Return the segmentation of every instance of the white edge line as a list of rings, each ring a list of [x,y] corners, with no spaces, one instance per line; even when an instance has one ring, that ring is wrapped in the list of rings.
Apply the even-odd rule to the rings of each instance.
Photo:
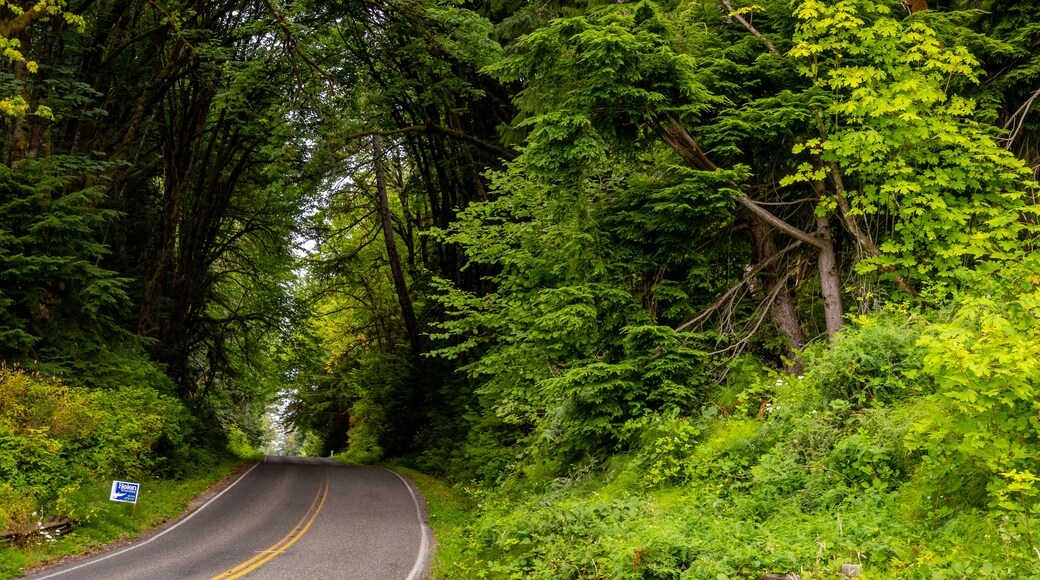
[[[215,501],[232,488],[254,469],[260,464],[254,464],[251,468],[244,473],[219,493],[187,516],[171,526],[145,540],[118,551],[96,558],[90,560],[82,564],[47,575],[43,576],[35,577],[35,580],[43,580],[59,576],[88,566],[96,563],[122,554],[148,544],[153,541],[172,531],[188,521]]]
[[[417,496],[411,484],[402,476],[393,470],[381,468],[393,474],[404,483],[412,498],[416,509],[417,519],[420,526],[421,534],[421,539],[419,553],[415,562],[406,580],[418,580],[423,571],[428,551],[428,527],[422,516],[422,510]]]

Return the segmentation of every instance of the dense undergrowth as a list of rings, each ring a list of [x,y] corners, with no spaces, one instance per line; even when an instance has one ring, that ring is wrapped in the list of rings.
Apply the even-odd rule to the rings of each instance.
[[[748,357],[734,362],[725,381],[713,389],[706,404],[687,413],[657,413],[640,423],[626,447],[567,467],[550,466],[551,450],[543,450],[542,459],[517,460],[491,484],[457,486],[473,509],[465,525],[457,515],[439,536],[438,578],[736,578],[770,572],[799,574],[803,578],[839,578],[842,564],[861,564],[866,578],[1040,578],[1040,521],[1036,518],[1038,438],[1037,357],[1040,303],[1030,277],[1024,276],[1020,287],[981,282],[953,308],[925,317],[898,307],[854,320],[835,344],[814,346],[804,355],[805,375],[788,375],[764,369]]]
[[[229,443],[227,451],[218,445],[207,448],[197,441],[201,430],[183,403],[150,386],[129,386],[100,390],[65,385],[53,379],[8,366],[0,367],[0,531],[18,532],[11,542],[0,544],[0,578],[18,575],[22,568],[68,554],[79,553],[115,540],[135,535],[181,513],[189,501],[253,452],[244,435],[233,428],[219,443]],[[142,490],[137,507],[109,502],[109,484],[114,479],[142,482]],[[61,538],[34,532],[39,524],[58,517],[72,519],[75,530]]]

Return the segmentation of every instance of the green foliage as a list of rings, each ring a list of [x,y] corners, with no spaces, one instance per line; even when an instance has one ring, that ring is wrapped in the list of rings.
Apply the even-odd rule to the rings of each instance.
[[[987,82],[969,93],[979,102],[980,116],[1009,132],[999,140],[1032,168],[1037,166],[1038,152],[1036,144],[1037,126],[1037,112],[1031,100],[1036,90],[1036,81],[1040,74],[1040,59],[1031,47],[1040,31],[1037,26],[1037,6],[1027,2],[1012,2],[1000,3],[990,0],[979,5],[980,11],[955,12],[947,16],[959,25],[957,34],[949,34],[947,44],[962,44],[968,46],[982,63],[982,68],[987,71]],[[947,31],[945,15],[930,15],[929,22],[939,30]],[[969,28],[968,34],[964,34],[965,27]]]
[[[227,427],[228,435],[228,450],[231,454],[244,460],[259,462],[263,460],[263,453],[257,450],[257,447],[241,429],[233,425]]]
[[[188,501],[229,469],[220,459],[200,449],[191,439],[202,431],[183,403],[145,383],[109,387],[102,390],[68,386],[43,375],[4,365],[0,369],[0,530],[27,531],[49,516],[66,516],[75,522],[75,532],[60,539],[30,537],[17,546],[0,547],[0,576],[13,576],[28,564],[93,548],[154,526],[180,513]],[[133,518],[126,505],[108,502],[108,485],[112,479],[145,481],[138,513]],[[242,431],[231,431],[232,452],[256,456]]]
[[[295,364],[299,372],[286,418],[290,424],[308,434],[304,454],[327,457],[331,452],[350,463],[375,463],[384,458],[385,449],[402,449],[412,442],[407,439],[416,431],[413,421],[416,374],[408,354],[400,345],[387,346],[377,337],[340,334],[360,321],[355,317],[366,313],[348,309],[326,317],[323,325],[314,327],[311,331],[325,333],[324,339],[314,335],[299,337],[295,361],[283,361],[283,364]],[[392,304],[392,295],[385,295],[383,299]],[[319,374],[314,367],[324,367]]]
[[[947,336],[930,343],[932,333],[951,332],[958,322],[904,321],[890,313],[861,318],[832,348],[819,348],[806,357],[807,375],[802,379],[760,372],[758,380],[750,380],[750,362],[743,371],[744,400],[766,400],[764,405],[709,406],[695,417],[672,414],[645,418],[634,454],[615,456],[608,467],[571,471],[535,485],[533,480],[474,492],[476,506],[469,526],[451,531],[452,550],[437,565],[445,577],[590,578],[711,578],[795,571],[807,579],[835,576],[842,563],[859,562],[869,577],[938,578],[975,577],[1029,577],[1037,572],[1033,515],[1037,481],[1030,468],[1028,436],[1015,439],[1024,449],[1021,460],[993,442],[1015,436],[1016,417],[1009,406],[999,422],[973,418],[958,397],[963,388],[942,392],[944,381],[972,375],[962,370],[939,376],[930,366],[944,360],[957,364],[951,353],[966,347]],[[989,453],[1003,461],[991,479],[977,477]],[[988,337],[983,336],[970,357],[986,356]],[[1025,406],[1017,417],[1035,417],[1033,406]],[[995,332],[999,327],[987,323],[977,328]],[[868,387],[878,396],[860,398]],[[891,359],[880,351],[894,346]],[[964,336],[973,345],[980,336]]]
[[[395,427],[408,412],[408,400],[401,400],[409,390],[402,384],[412,376],[406,359],[393,357],[374,360],[370,358],[359,362],[358,368],[345,377],[345,381],[355,401],[349,410],[354,423],[348,433],[345,454],[350,462],[373,463],[383,458],[382,444],[394,436]]]
[[[169,458],[157,456],[159,448],[182,447],[187,412],[176,399],[159,394],[147,385],[120,388],[102,392],[64,386],[35,374],[4,366],[0,371],[0,490],[5,499],[0,509],[5,523],[20,528],[25,526],[34,513],[67,514],[74,506],[70,498],[84,481],[117,478],[143,478],[169,467]]]
[[[357,461],[389,454],[395,408],[415,411],[438,400],[439,424],[396,450],[422,448],[418,463],[483,487],[473,492],[479,512],[454,548],[450,577],[722,577],[793,570],[806,577],[833,577],[840,563],[857,560],[878,576],[1031,575],[1037,454],[1031,268],[1018,265],[1033,245],[1035,214],[1028,168],[1008,151],[991,121],[1001,100],[976,82],[1002,76],[969,51],[995,50],[994,57],[1032,59],[1029,29],[1005,43],[971,31],[983,14],[954,9],[909,15],[895,2],[768,1],[723,8],[715,1],[526,7],[498,26],[504,57],[483,37],[490,29],[474,13],[430,4],[407,7],[407,19],[336,27],[343,40],[336,74],[353,82],[342,93],[346,132],[394,125],[394,226],[433,353],[462,372],[415,395],[407,382],[433,366],[401,356],[401,324],[367,199],[364,146],[350,146],[351,179],[330,170],[336,192],[319,217],[323,313],[316,361],[326,372],[305,377],[296,393],[301,424],[311,421],[313,452],[343,449]],[[821,278],[812,273],[822,250],[835,250],[845,295],[856,291],[869,311],[899,283],[909,302],[884,315],[853,317],[845,331],[801,354],[802,376],[760,368],[778,361],[767,310],[784,293],[796,294],[796,325],[810,336],[818,325]],[[483,121],[501,122],[513,113],[482,98],[511,98],[517,110],[511,126],[499,129],[520,149],[517,157],[479,177],[495,142]],[[755,227],[765,221],[782,252],[771,256]],[[471,72],[474,64],[507,85],[500,93]],[[1027,25],[1029,9],[1015,3],[1012,22]],[[1018,71],[1018,103],[1031,75],[1027,65]],[[733,362],[722,358],[743,348],[753,353]],[[404,58],[425,64],[421,72],[408,72]],[[373,78],[379,89],[363,88],[358,78]],[[495,2],[489,14],[513,9]]]
[[[838,340],[820,356],[811,358],[810,377],[820,386],[820,394],[827,400],[845,400],[856,407],[889,404],[924,394],[929,386],[921,380],[922,354],[915,344],[921,332],[921,322],[890,320],[878,317],[862,318],[859,324],[846,328]]]
[[[588,480],[574,487],[564,487],[522,500],[493,495],[483,498],[482,517],[462,532],[470,551],[456,561],[440,563],[445,577],[592,578],[735,578],[747,573],[798,572],[810,578],[827,577],[849,556],[847,550],[860,551],[859,558],[883,557],[902,547],[901,540],[877,536],[873,518],[896,508],[882,496],[870,495],[843,504],[840,516],[803,514],[794,502],[775,502],[762,520],[748,520],[740,503],[697,489],[673,490],[642,497]]]
[[[127,304],[126,280],[97,264],[109,251],[98,241],[103,229],[116,213],[98,207],[105,194],[100,187],[77,190],[73,186],[81,172],[97,171],[99,165],[74,158],[53,157],[44,162],[25,162],[14,169],[0,165],[0,257],[0,270],[4,282],[0,297],[3,312],[0,316],[0,340],[3,357],[24,356],[37,348],[67,347],[67,343],[83,337],[103,333],[119,337],[119,310]]]
[[[826,98],[826,105],[815,112],[821,135],[793,148],[796,154],[809,150],[843,171],[851,215],[886,216],[893,222],[891,236],[880,244],[883,255],[867,258],[857,266],[860,272],[889,269],[942,286],[955,282],[963,267],[980,260],[1017,259],[1035,207],[1025,194],[1031,171],[995,141],[993,128],[974,120],[975,102],[948,90],[954,78],[978,83],[978,61],[962,46],[944,46],[935,30],[917,19],[898,21],[884,4],[848,2],[831,5],[813,0],[796,4],[794,14],[801,20],[790,52],[800,73],[813,81],[814,89]],[[795,175],[785,178],[785,184],[826,178],[828,172],[805,161]]]
[[[435,354],[469,362],[462,368],[478,386],[479,405],[496,415],[500,423],[479,423],[490,429],[509,429],[506,439],[528,445],[532,463],[546,465],[625,447],[643,418],[657,413],[685,413],[698,406],[707,394],[707,357],[696,334],[682,334],[658,322],[661,310],[685,311],[682,295],[705,282],[694,274],[702,263],[698,257],[669,242],[690,233],[690,216],[713,217],[717,206],[700,206],[699,199],[711,200],[710,185],[692,175],[663,179],[627,166],[601,170],[600,179],[576,183],[541,178],[517,162],[509,172],[493,175],[496,199],[468,207],[444,239],[464,246],[474,266],[494,267],[494,293],[481,295],[449,288],[440,299],[450,317],[435,338],[451,341]],[[653,270],[659,260],[674,263],[674,273]],[[644,203],[656,208],[653,218],[647,216]]]
[[[624,142],[630,145],[646,133],[646,124],[662,114],[695,115],[715,100],[697,74],[695,58],[677,53],[671,45],[671,25],[659,6],[651,2],[641,2],[630,6],[606,6],[595,9],[582,16],[557,19],[516,42],[516,52],[488,68],[487,72],[507,80],[524,79],[524,87],[514,98],[523,116],[519,126],[531,128],[524,156],[532,169],[550,174],[576,172],[605,160],[604,153]]]
[[[929,328],[918,341],[924,354],[922,370],[934,379],[938,391],[934,397],[946,411],[941,415],[921,419],[907,436],[907,444],[926,453],[929,477],[935,487],[949,496],[956,493],[974,498],[976,508],[987,507],[1012,519],[1006,525],[1015,533],[1026,533],[1033,542],[1031,528],[1036,525],[1036,474],[1035,459],[1040,453],[1037,438],[1040,428],[1037,417],[1037,305],[1039,301],[1031,259],[991,277],[978,279],[976,292],[961,296],[951,317]]]

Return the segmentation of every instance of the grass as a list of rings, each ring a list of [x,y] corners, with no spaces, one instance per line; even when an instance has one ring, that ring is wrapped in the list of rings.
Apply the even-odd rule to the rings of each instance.
[[[41,537],[32,540],[24,545],[0,547],[0,579],[21,576],[26,568],[41,565],[64,556],[87,553],[114,542],[138,537],[144,532],[182,514],[190,501],[238,467],[240,462],[230,461],[201,470],[195,475],[174,481],[143,481],[136,510],[132,504],[112,502],[108,500],[111,482],[92,482],[84,485],[72,496],[73,518],[81,524],[67,535],[49,539]]]

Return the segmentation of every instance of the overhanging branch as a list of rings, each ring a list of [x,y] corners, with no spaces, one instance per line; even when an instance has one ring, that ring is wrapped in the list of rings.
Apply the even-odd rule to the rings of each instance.
[[[720,0],[725,7],[729,12],[729,16],[734,18],[751,33],[762,41],[771,52],[777,55],[781,55],[780,51],[777,48],[771,41],[760,32],[747,20],[737,11],[736,11],[728,0]]]

